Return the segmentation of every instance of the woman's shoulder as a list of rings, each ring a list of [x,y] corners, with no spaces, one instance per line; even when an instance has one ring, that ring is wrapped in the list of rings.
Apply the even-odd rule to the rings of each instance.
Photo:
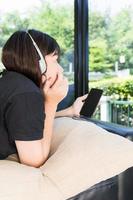
[[[30,79],[24,75],[20,73],[13,71],[6,71],[3,75],[3,76],[1,80],[1,86],[6,89],[7,93],[8,91],[15,95],[24,93],[28,93],[32,92],[39,93],[42,95],[40,88]]]

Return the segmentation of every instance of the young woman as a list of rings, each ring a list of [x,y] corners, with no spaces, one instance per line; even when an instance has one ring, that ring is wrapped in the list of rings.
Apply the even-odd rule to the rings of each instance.
[[[55,116],[70,116],[79,115],[79,112],[83,104],[83,101],[86,97],[86,95],[77,99],[71,107],[56,113],[58,103],[66,96],[68,89],[68,84],[67,80],[63,75],[63,69],[58,62],[58,58],[60,51],[58,43],[51,36],[36,30],[29,30],[28,32],[24,31],[17,31],[8,39],[2,50],[2,61],[6,69],[6,71],[0,80],[0,159],[3,159],[14,153],[18,153],[19,157],[21,163],[31,166],[38,167],[45,163],[49,155],[54,121]]]

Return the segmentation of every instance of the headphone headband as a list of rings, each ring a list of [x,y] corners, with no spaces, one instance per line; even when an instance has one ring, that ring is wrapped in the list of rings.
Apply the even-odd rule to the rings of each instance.
[[[45,73],[47,68],[46,67],[46,63],[42,54],[36,42],[35,42],[33,38],[27,30],[26,32],[29,36],[32,41],[33,44],[40,58],[39,62],[39,66],[40,68],[41,74]]]

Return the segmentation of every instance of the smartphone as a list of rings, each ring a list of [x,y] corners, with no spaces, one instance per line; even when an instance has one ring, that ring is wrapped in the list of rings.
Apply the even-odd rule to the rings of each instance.
[[[85,101],[81,109],[80,114],[81,116],[85,116],[90,118],[93,114],[99,102],[103,92],[103,90],[95,88],[92,88],[89,93],[86,99],[85,100]]]

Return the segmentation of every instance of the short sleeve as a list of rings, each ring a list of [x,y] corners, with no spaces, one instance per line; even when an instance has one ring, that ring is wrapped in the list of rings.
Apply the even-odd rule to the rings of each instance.
[[[20,94],[13,96],[8,104],[8,105],[5,116],[5,118],[8,134],[9,132],[9,139],[13,140],[29,141],[34,140],[38,140],[42,138],[43,138],[43,132],[45,115],[44,112],[44,104],[43,97],[40,93],[34,92],[28,92],[26,93]]]

